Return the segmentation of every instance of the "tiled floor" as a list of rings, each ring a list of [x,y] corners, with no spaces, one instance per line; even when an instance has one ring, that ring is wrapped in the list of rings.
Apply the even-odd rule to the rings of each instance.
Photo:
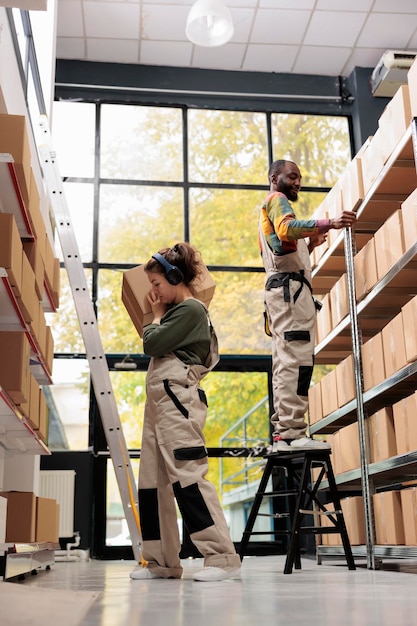
[[[152,626],[266,626],[297,625],[344,626],[410,626],[417,623],[417,563],[408,561],[385,563],[381,570],[368,570],[363,562],[359,562],[356,571],[349,571],[344,563],[327,560],[318,566],[315,560],[302,558],[302,569],[287,575],[283,574],[284,556],[245,557],[243,563],[241,579],[207,583],[195,582],[191,579],[192,573],[203,566],[200,559],[184,561],[184,576],[182,580],[163,580],[131,581],[128,573],[137,565],[130,561],[116,561],[58,562],[48,571],[42,571],[18,583],[4,582],[0,584],[16,584],[47,589],[86,590],[99,593],[97,598],[82,622],[83,626],[130,626],[142,624]]]

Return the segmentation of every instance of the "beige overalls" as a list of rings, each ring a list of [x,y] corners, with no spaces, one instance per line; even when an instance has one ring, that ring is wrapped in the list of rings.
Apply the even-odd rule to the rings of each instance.
[[[192,541],[204,558],[204,565],[228,569],[240,568],[240,558],[236,553],[215,488],[205,477],[208,469],[207,453],[203,431],[207,413],[207,402],[205,394],[199,385],[200,381],[218,362],[217,338],[213,329],[210,353],[204,366],[185,364],[172,353],[162,358],[151,357],[146,383],[147,398],[145,412],[139,476],[139,508],[143,542],[143,556],[152,572],[164,578],[180,578],[183,572],[179,557],[180,543],[174,495]]]
[[[304,239],[297,240],[297,251],[281,256],[274,254],[268,245],[261,227],[259,232],[263,261],[266,273],[265,298],[265,307],[272,339],[272,377],[274,412],[271,418],[275,434],[285,439],[293,439],[303,437],[306,431],[305,415],[308,405],[308,392],[313,371],[314,357],[316,309],[311,290],[311,264],[307,245]]]

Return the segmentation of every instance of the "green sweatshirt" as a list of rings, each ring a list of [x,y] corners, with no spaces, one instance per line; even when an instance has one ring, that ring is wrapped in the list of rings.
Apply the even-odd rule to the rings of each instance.
[[[188,299],[169,309],[161,319],[161,324],[150,324],[144,328],[143,339],[144,353],[152,357],[161,357],[173,352],[182,361],[188,364],[199,364],[203,365],[209,353],[211,337],[207,313],[203,304],[194,299]]]

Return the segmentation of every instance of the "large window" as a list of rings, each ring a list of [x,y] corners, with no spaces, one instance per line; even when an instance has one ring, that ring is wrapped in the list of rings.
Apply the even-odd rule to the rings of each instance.
[[[156,250],[186,239],[200,251],[216,283],[216,293],[209,310],[219,338],[221,358],[236,358],[236,372],[231,365],[213,373],[203,382],[210,402],[205,432],[208,447],[266,445],[269,438],[268,376],[264,367],[241,367],[246,357],[262,360],[270,356],[270,341],[263,331],[263,299],[264,277],[257,241],[257,219],[259,206],[267,192],[267,171],[270,159],[287,158],[299,163],[305,188],[295,208],[299,217],[309,217],[350,161],[349,124],[344,117],[157,106],[59,101],[54,104],[53,135],[61,173],[65,178],[65,192],[96,310],[102,343],[109,358],[140,357],[144,348],[121,300],[122,271],[147,261]],[[90,385],[82,354],[84,350],[66,273],[63,268],[60,312],[51,317],[59,375],[51,392],[55,408],[54,419],[62,436],[56,439],[56,448],[84,449],[89,445],[106,447],[88,423]],[[145,369],[134,371],[111,371],[112,382],[128,448],[133,451],[140,449],[145,397]],[[107,466],[107,546],[129,541],[113,470]],[[222,493],[230,491],[236,480],[249,480],[245,462],[210,460],[210,477]],[[140,462],[133,454],[135,473]]]

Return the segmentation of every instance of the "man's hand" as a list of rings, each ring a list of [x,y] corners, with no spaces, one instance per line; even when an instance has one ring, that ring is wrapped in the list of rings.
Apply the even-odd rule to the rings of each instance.
[[[308,250],[310,254],[314,248],[322,244],[326,241],[327,237],[327,234],[323,233],[318,233],[311,236],[310,236],[308,244]]]
[[[347,227],[351,227],[356,221],[356,213],[351,211],[343,211],[339,216],[334,218],[330,218],[330,229],[339,229]]]

